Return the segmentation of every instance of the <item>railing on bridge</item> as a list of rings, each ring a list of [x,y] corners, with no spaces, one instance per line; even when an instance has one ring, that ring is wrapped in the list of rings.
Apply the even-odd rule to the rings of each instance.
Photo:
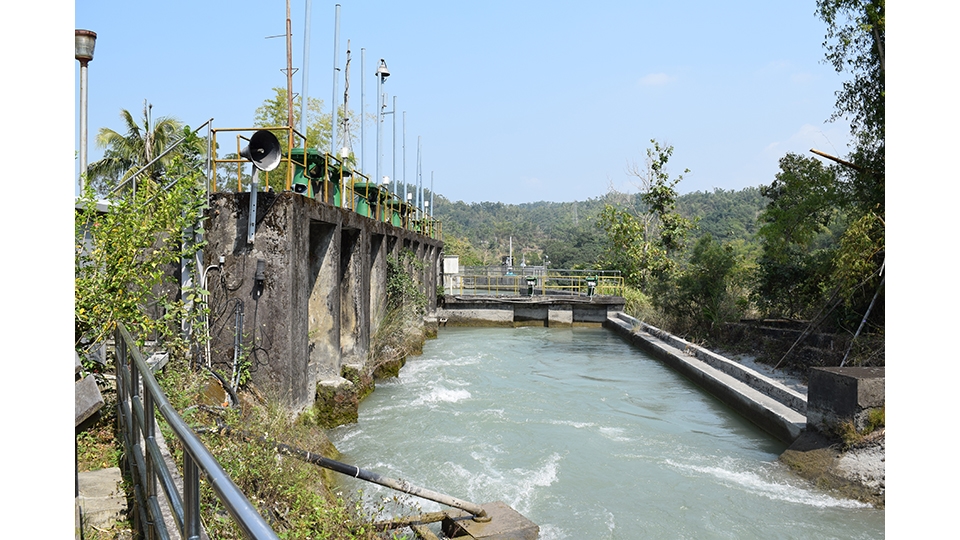
[[[483,266],[479,267],[463,267],[455,274],[444,275],[444,293],[455,295],[523,296],[538,295],[562,295],[585,296],[601,295],[622,296],[624,289],[623,279],[619,271],[560,269],[530,266],[519,268],[512,268],[504,266]]]
[[[285,126],[260,128],[211,128],[208,146],[211,150],[211,166],[208,173],[209,191],[214,192],[220,189],[232,189],[234,183],[230,175],[236,174],[236,191],[241,192],[249,188],[249,177],[244,177],[243,170],[249,161],[239,155],[248,138],[241,134],[263,129],[279,134],[277,138],[285,148],[279,166],[274,171],[262,173],[267,189],[292,191],[331,205],[351,210],[365,216],[436,239],[442,239],[442,223],[414,204],[404,201],[385,186],[373,181],[366,175],[356,170],[348,160],[310,148],[299,148],[292,146],[295,139],[306,139],[296,129]],[[218,133],[236,133],[236,153],[218,159],[216,154]]]
[[[182,538],[193,540],[201,538],[199,478],[203,476],[248,539],[279,539],[252,504],[233,482],[193,431],[176,412],[154,377],[144,357],[127,329],[119,324],[115,337],[116,350],[117,410],[130,475],[134,483],[134,493],[137,509],[133,517],[137,530],[143,531],[148,538],[169,539],[170,535],[163,517],[157,486],[159,481]],[[156,440],[156,414],[158,410],[182,445],[184,452],[182,495],[178,490],[171,472],[167,467]]]

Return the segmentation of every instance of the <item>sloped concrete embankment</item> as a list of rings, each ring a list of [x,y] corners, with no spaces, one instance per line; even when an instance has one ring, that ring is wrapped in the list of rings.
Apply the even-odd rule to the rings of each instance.
[[[789,445],[799,437],[806,424],[807,397],[758,372],[620,312],[607,316],[604,326],[618,333],[626,340],[651,354],[692,381],[746,418]]]

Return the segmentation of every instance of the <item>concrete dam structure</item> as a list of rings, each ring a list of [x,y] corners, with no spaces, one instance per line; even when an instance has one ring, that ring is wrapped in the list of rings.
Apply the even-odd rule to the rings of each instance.
[[[240,373],[236,363],[245,363],[252,383],[265,396],[292,412],[302,412],[315,404],[319,391],[356,416],[356,388],[343,376],[346,371],[368,377],[372,373],[371,342],[386,312],[388,257],[398,260],[406,249],[423,265],[407,265],[427,302],[427,313],[435,312],[442,241],[288,191],[283,193],[259,192],[257,201],[253,242],[248,241],[250,193],[219,193],[211,194],[204,251],[205,287],[209,292],[212,366],[221,373]]]

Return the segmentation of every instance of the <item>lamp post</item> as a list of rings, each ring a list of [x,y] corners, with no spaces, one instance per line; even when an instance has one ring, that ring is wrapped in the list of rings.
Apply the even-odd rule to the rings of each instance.
[[[377,116],[377,146],[376,169],[376,174],[375,178],[381,178],[381,125],[383,114],[383,108],[385,105],[382,90],[382,86],[385,80],[390,74],[384,59],[381,59],[376,74],[378,81]]]
[[[80,63],[80,171],[81,175],[79,180],[80,192],[84,190],[84,177],[87,167],[87,64],[93,59],[96,39],[96,33],[89,30],[75,29],[75,57]]]

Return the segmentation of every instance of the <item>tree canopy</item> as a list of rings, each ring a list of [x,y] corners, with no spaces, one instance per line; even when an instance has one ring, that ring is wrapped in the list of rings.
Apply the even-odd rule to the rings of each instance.
[[[145,100],[142,115],[138,122],[128,110],[121,108],[120,115],[124,125],[122,133],[106,127],[100,128],[95,138],[95,144],[100,148],[105,149],[103,157],[88,165],[86,179],[95,192],[103,196],[128,179],[132,174],[158,157],[170,146],[189,134],[189,130],[185,133],[183,123],[173,116],[152,117],[152,105]],[[185,143],[162,157],[145,171],[145,176],[155,181],[159,180],[177,156],[202,153],[202,146],[195,138],[191,138]]]

